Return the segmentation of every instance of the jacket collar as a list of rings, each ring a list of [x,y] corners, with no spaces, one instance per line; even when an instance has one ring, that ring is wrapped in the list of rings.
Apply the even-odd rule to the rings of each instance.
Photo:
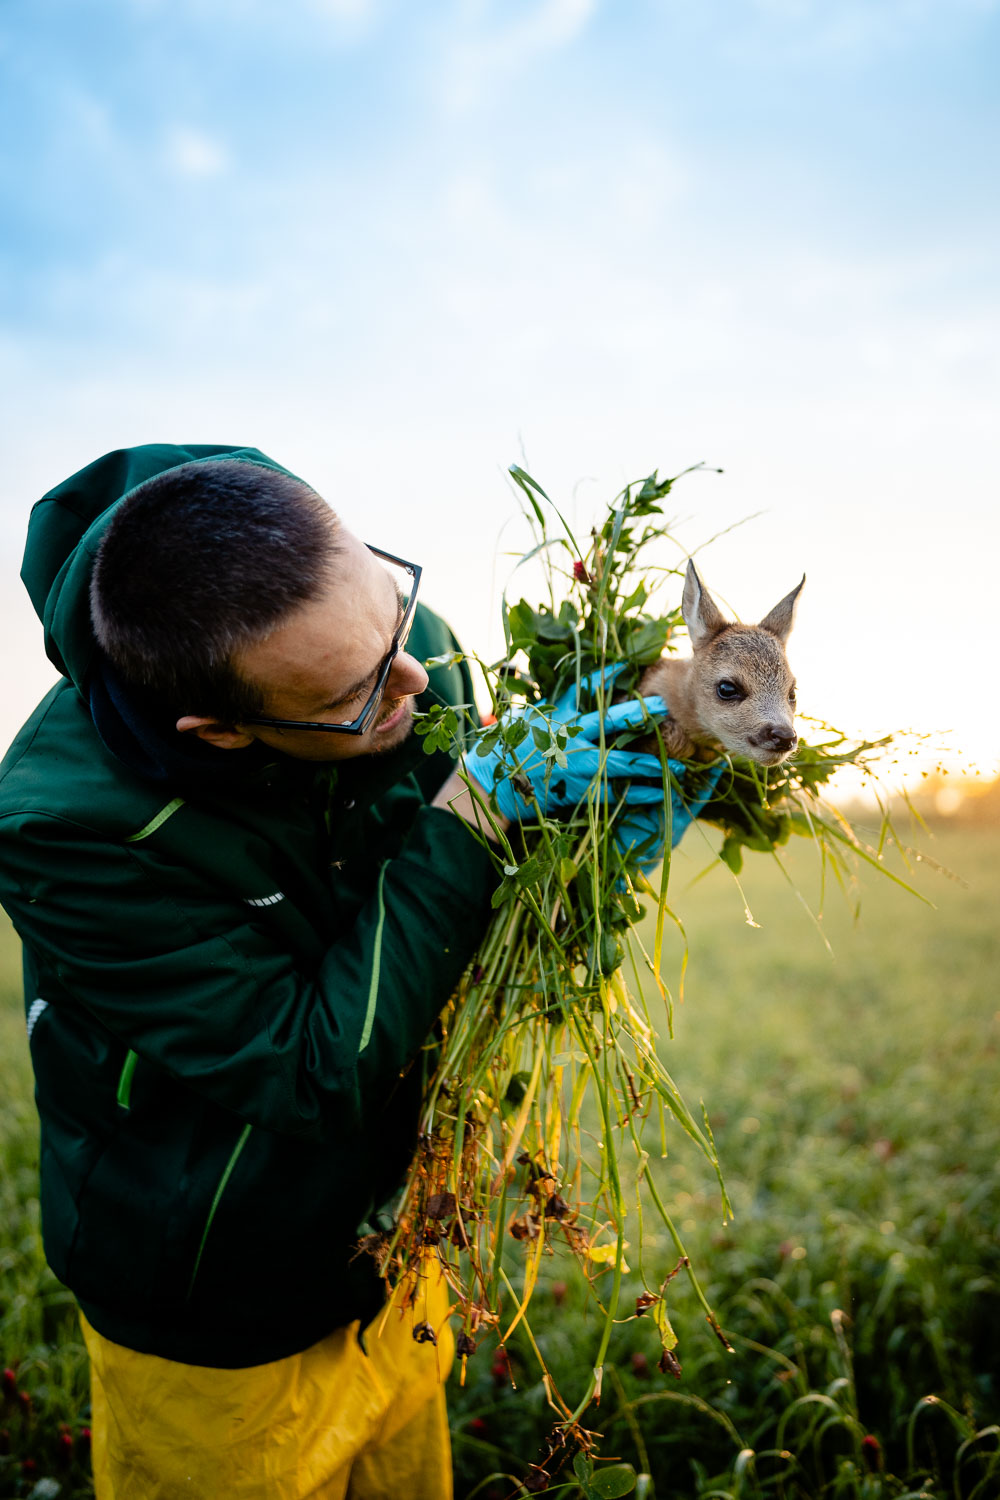
[[[180,735],[168,716],[133,689],[126,686],[108,658],[99,652],[88,683],[90,710],[97,732],[108,751],[136,775],[157,785],[217,790],[258,780],[269,765],[274,765],[274,754],[258,744],[239,750],[220,750],[191,735]]]

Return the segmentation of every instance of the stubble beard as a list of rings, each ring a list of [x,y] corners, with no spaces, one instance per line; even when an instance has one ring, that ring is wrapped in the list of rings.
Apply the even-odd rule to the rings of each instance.
[[[373,734],[370,754],[380,755],[399,747],[411,734],[413,727],[413,714],[412,697],[408,696],[404,699],[395,701],[388,711],[381,716],[381,722],[388,720],[397,712],[401,701],[406,703],[407,707],[399,723],[392,730],[382,734]]]

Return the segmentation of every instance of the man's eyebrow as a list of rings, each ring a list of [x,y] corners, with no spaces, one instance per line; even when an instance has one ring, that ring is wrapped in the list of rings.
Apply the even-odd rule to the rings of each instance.
[[[373,686],[384,662],[384,656],[370,672],[343,691],[334,699],[324,703],[318,711],[325,712],[360,695],[363,689],[370,684]],[[396,621],[392,631],[393,637],[399,628],[405,611],[406,600],[398,583],[396,583],[395,588],[397,599],[397,612]]]

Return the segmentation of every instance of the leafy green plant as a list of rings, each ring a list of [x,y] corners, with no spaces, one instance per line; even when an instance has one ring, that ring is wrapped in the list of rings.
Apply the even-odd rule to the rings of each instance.
[[[391,1235],[371,1245],[390,1281],[417,1275],[428,1253],[435,1254],[451,1285],[462,1326],[457,1347],[463,1370],[485,1334],[505,1348],[516,1333],[528,1340],[538,1362],[545,1396],[555,1416],[553,1464],[572,1454],[590,1464],[592,1441],[581,1425],[583,1414],[600,1393],[612,1330],[624,1320],[644,1319],[657,1330],[660,1370],[679,1377],[678,1339],[667,1308],[676,1275],[685,1275],[722,1347],[730,1347],[652,1174],[643,1129],[652,1120],[662,1145],[678,1130],[696,1145],[713,1172],[724,1219],[730,1207],[708,1116],[691,1111],[656,1050],[658,1028],[673,1034],[673,994],[661,977],[665,924],[681,924],[668,899],[671,859],[668,851],[655,889],[613,838],[619,806],[598,775],[578,805],[555,816],[536,815],[502,835],[491,802],[468,777],[482,819],[499,837],[502,880],[494,898],[496,914],[477,958],[442,1017],[440,1039],[429,1061],[419,1152]],[[677,643],[680,610],[657,603],[659,592],[679,574],[650,556],[668,534],[662,504],[676,481],[655,475],[624,489],[582,546],[538,484],[518,467],[511,469],[536,536],[528,555],[544,567],[547,601],[504,603],[505,659],[484,670],[495,720],[471,735],[451,709],[432,710],[417,727],[429,750],[450,747],[462,732],[468,755],[500,751],[515,773],[522,745],[548,761],[550,776],[565,768],[573,729],[547,717],[547,706],[573,688],[581,707],[605,710],[613,692],[636,696],[644,670]],[[825,867],[843,880],[853,857],[882,863],[821,796],[830,778],[847,763],[870,772],[881,745],[850,742],[833,732],[771,771],[729,757],[678,764],[660,756],[664,827],[670,830],[675,795],[723,833],[722,859],[737,876],[745,848],[776,854],[793,833],[811,839]],[[589,1376],[575,1398],[563,1396],[534,1339],[528,1312],[545,1260],[558,1250],[578,1263],[601,1319]],[[643,1222],[651,1216],[665,1233],[672,1257],[644,1254]],[[641,895],[656,906],[652,943],[643,939]],[[633,1258],[641,1286],[626,1303],[624,1287]]]

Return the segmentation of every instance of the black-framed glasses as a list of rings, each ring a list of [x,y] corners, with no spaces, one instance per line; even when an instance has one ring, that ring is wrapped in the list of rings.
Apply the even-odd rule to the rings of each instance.
[[[409,581],[408,591],[404,586],[403,580],[398,580],[398,586],[403,605],[402,617],[393,637],[389,652],[379,668],[376,683],[360,714],[351,721],[340,723],[315,722],[263,717],[245,718],[240,722],[277,728],[301,729],[321,732],[359,735],[366,732],[379,708],[394,661],[408,639],[413,620],[422,569],[420,565],[402,559],[369,544],[364,544],[374,556],[400,569]]]

